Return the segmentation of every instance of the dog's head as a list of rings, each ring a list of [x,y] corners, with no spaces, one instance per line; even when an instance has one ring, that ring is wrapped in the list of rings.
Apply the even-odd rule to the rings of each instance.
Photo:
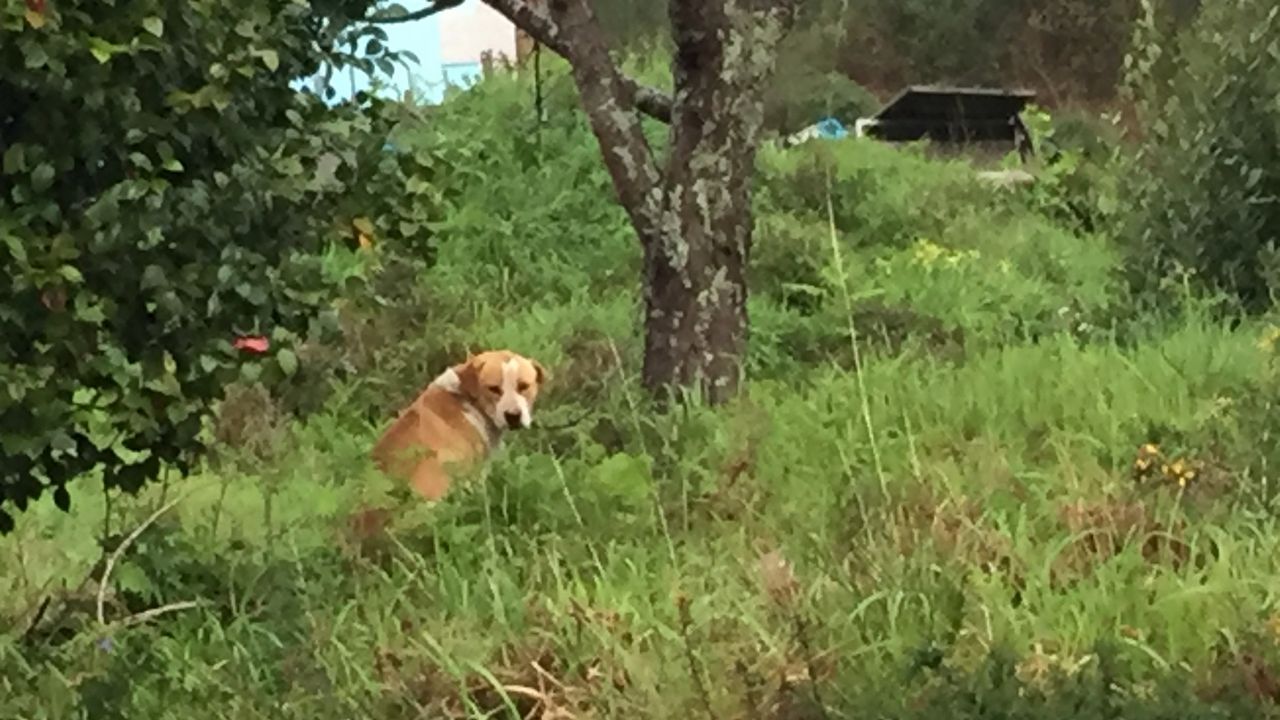
[[[545,370],[538,362],[510,351],[503,350],[485,352],[470,356],[467,361],[452,368],[458,379],[458,392],[467,398],[499,428],[516,429],[528,428],[532,422],[532,408],[546,376]]]

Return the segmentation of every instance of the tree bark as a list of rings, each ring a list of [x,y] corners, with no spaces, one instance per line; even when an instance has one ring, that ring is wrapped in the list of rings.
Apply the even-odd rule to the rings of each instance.
[[[645,262],[646,335],[644,381],[652,390],[667,386],[700,387],[708,401],[719,404],[737,393],[748,343],[746,268],[750,258],[753,224],[751,197],[755,160],[763,119],[763,93],[780,42],[791,22],[794,9],[788,3],[733,0],[670,0],[670,16],[674,42],[671,148],[663,178],[662,236],[646,245]]]
[[[633,224],[644,250],[645,346],[643,380],[648,389],[663,398],[690,388],[715,405],[737,394],[747,349],[748,331],[746,270],[751,250],[753,218],[751,208],[754,165],[763,119],[763,93],[779,44],[794,18],[796,0],[670,0],[670,17],[676,52],[672,65],[674,92],[669,102],[670,152],[661,168],[643,134],[636,110],[662,96],[623,77],[610,56],[605,37],[586,0],[486,0],[489,4],[569,61],[582,101],[620,201]]]

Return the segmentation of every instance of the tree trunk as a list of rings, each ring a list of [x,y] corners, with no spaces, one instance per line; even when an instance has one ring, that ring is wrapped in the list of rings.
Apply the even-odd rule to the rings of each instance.
[[[645,347],[643,377],[645,386],[661,398],[683,389],[695,390],[711,403],[722,403],[738,392],[748,340],[746,271],[752,239],[751,185],[763,118],[763,93],[780,42],[794,18],[796,0],[670,0],[670,18],[676,51],[672,66],[675,91],[670,99],[623,76],[610,56],[604,34],[586,0],[486,0],[490,5],[568,60],[620,202],[624,206],[644,248]],[[662,171],[642,131],[636,109],[670,123],[671,148]]]
[[[664,198],[660,236],[645,243],[646,340],[643,377],[647,388],[660,393],[673,388],[698,388],[711,403],[721,403],[736,394],[743,372],[748,340],[746,271],[750,256],[753,222],[751,195],[756,153],[763,120],[763,92],[790,15],[779,9],[785,3],[670,0],[670,14],[676,52],[673,61],[675,91],[671,119],[671,149],[662,181]]]

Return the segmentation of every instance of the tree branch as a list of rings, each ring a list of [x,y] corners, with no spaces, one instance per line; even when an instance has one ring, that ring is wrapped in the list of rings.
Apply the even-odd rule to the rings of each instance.
[[[487,4],[540,43],[574,64],[577,37],[570,42],[560,24],[552,15],[547,6],[549,0],[484,0]],[[620,73],[609,58],[608,63],[619,87],[631,100],[631,104],[642,113],[665,123],[671,123],[671,97],[659,89],[641,85]],[[596,24],[593,13],[590,17],[591,25]],[[569,4],[576,7],[577,1]]]
[[[466,0],[433,0],[428,5],[418,10],[397,15],[385,16],[375,15],[364,18],[366,22],[377,24],[392,24],[410,22],[426,18],[448,9],[460,6]]]
[[[639,105],[635,83],[623,77],[610,54],[605,36],[587,0],[484,0],[492,7],[536,39],[568,60],[584,107],[619,199],[642,240],[646,241],[658,235],[660,216],[659,174],[656,159],[644,133],[636,110]],[[653,103],[653,95],[648,95],[645,103]]]
[[[101,626],[106,624],[104,609],[106,591],[109,585],[110,576],[116,563],[133,542],[150,526],[154,523],[165,513],[174,507],[185,498],[185,494],[171,501],[156,511],[131,532],[114,550],[107,559],[99,584],[96,603],[97,619]]]

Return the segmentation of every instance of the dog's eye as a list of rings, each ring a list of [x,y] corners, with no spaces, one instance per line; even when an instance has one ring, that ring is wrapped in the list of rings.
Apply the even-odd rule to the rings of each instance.
[[[521,393],[526,392],[529,388],[529,383],[525,382],[520,382],[517,386],[517,391]]]
[[[501,394],[501,387],[497,385],[492,385],[487,388],[489,392],[496,395]]]

